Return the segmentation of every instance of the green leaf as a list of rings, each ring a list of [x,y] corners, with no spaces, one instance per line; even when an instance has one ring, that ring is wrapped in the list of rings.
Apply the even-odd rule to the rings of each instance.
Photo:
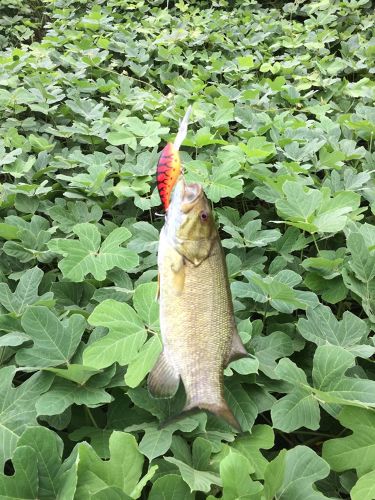
[[[207,492],[211,489],[211,484],[221,485],[221,480],[219,476],[212,471],[208,470],[207,458],[200,464],[197,457],[201,458],[201,452],[204,450],[197,451],[203,446],[206,454],[210,457],[211,453],[211,444],[206,440],[202,440],[202,438],[197,438],[193,444],[193,461],[195,456],[195,462],[192,466],[183,462],[173,457],[165,457],[165,460],[177,466],[180,471],[182,477],[189,486],[191,491],[200,491]]]
[[[226,173],[219,170],[215,170],[211,178],[207,189],[206,190],[207,197],[214,202],[218,202],[222,198],[228,197],[230,198],[234,198],[243,192],[243,183],[242,179],[235,177],[229,177]]]
[[[372,280],[365,283],[355,277],[354,273],[351,273],[344,269],[342,274],[345,286],[352,291],[356,300],[362,305],[363,309],[372,323],[375,323],[375,280]]]
[[[65,180],[69,182],[70,186],[80,188],[86,191],[90,194],[99,194],[97,193],[107,194],[112,187],[112,180],[105,181],[106,177],[110,172],[106,166],[104,161],[104,165],[95,163],[88,166],[87,173],[78,174],[73,176],[67,176],[60,173],[57,177],[58,179]]]
[[[326,258],[322,256],[323,252],[320,253],[321,257],[309,258],[303,261],[302,265],[306,270],[319,272],[320,274],[328,279],[330,279],[338,274],[338,269],[343,260],[342,258]]]
[[[375,469],[361,477],[359,479],[350,492],[350,496],[352,500],[372,500],[375,496]]]
[[[324,233],[334,233],[344,229],[348,219],[347,214],[353,212],[359,207],[360,201],[360,197],[355,193],[336,193],[331,199],[329,189],[324,188],[320,191],[307,188],[298,182],[287,181],[283,185],[283,191],[285,195],[285,199],[280,199],[276,201],[276,205],[279,215],[288,221],[293,225],[311,233],[319,232]]]
[[[16,447],[18,439],[27,427],[37,425],[35,404],[42,393],[48,390],[51,383],[51,377],[38,373],[34,374],[24,382],[16,387],[11,384],[15,374],[15,366],[4,367],[0,371],[0,431],[0,464],[3,469],[5,461],[11,457]]]
[[[122,365],[126,365],[136,358],[140,349],[146,340],[147,334],[143,323],[135,311],[127,304],[108,299],[98,305],[88,319],[90,325],[107,327],[109,331],[107,335],[89,345],[85,350],[83,356],[83,361],[85,365],[98,369],[102,369],[116,362]]]
[[[243,431],[249,430],[250,431],[258,414],[258,408],[248,391],[244,389],[242,385],[237,381],[229,380],[225,387],[225,397],[235,416],[240,424]]]
[[[131,388],[137,387],[151,370],[155,364],[162,350],[162,345],[160,339],[156,336],[152,337],[141,347],[137,356],[129,365],[125,375],[125,383]]]
[[[83,281],[85,276],[90,273],[99,281],[103,281],[106,277],[107,272],[115,267],[126,270],[133,268],[138,265],[138,256],[130,250],[120,247],[120,245],[130,237],[131,233],[125,228],[115,228],[106,239],[100,245],[100,233],[96,226],[88,223],[82,223],[73,227],[73,231],[79,238],[79,240],[53,239],[49,243],[49,248],[53,251],[61,254],[65,257],[59,262],[59,266],[64,276],[72,281],[79,282]]]
[[[329,466],[326,461],[321,458],[311,449],[306,446],[298,446],[287,451],[282,451],[277,458],[270,463],[267,468],[265,474],[265,494],[266,498],[277,498],[281,500],[318,500],[328,498],[314,488],[314,483],[328,476],[329,472]]]
[[[22,365],[39,367],[56,366],[69,363],[69,361],[75,352],[85,329],[86,323],[83,317],[79,315],[74,315],[70,317],[66,324],[62,324],[56,316],[45,307],[35,306],[31,306],[23,315],[21,322],[26,334],[30,336],[34,344],[31,348],[25,347],[20,349],[17,353],[16,358],[18,363]]]
[[[72,111],[83,117],[83,118],[88,121],[96,120],[101,119],[106,108],[102,104],[95,101],[91,99],[83,98],[85,99],[73,100],[67,100],[65,103],[67,107]]]
[[[249,500],[260,500],[263,487],[260,482],[254,482],[249,475],[253,470],[246,458],[236,453],[230,453],[220,462],[220,475],[223,485],[223,494],[222,498],[227,500],[239,498]]]
[[[142,284],[137,287],[134,292],[133,301],[134,307],[137,312],[141,318],[148,327],[152,329],[159,329],[159,305],[157,301],[157,290],[158,286],[156,282],[154,283],[148,283]]]
[[[46,293],[41,296],[38,295],[38,289],[43,277],[43,271],[36,267],[28,269],[21,277],[14,293],[13,294],[6,283],[0,283],[0,303],[6,310],[19,316],[26,310],[27,306],[34,304],[53,304],[52,300],[53,294],[50,292]]]
[[[275,147],[273,143],[267,142],[266,138],[262,136],[252,137],[248,140],[247,144],[240,143],[239,146],[245,153],[249,162],[253,164],[263,161],[267,158],[272,157],[275,153]]]
[[[49,252],[47,248],[47,243],[51,237],[51,233],[48,231],[50,228],[48,221],[43,217],[36,215],[32,215],[30,222],[27,222],[20,217],[11,215],[6,218],[6,221],[13,225],[17,225],[19,228],[18,236],[21,242],[9,241],[5,242],[3,248],[5,253],[10,256],[17,259],[17,261],[25,263],[36,259],[42,262],[49,262],[52,260],[53,256],[52,252]]]
[[[29,336],[21,332],[13,332],[1,336],[0,339],[0,346],[17,346],[22,344],[31,340]]]
[[[106,461],[102,461],[90,446],[86,443],[82,443],[78,445],[78,450],[77,487],[76,494],[77,498],[91,498],[91,495],[97,491],[98,484],[102,484],[106,487],[113,487],[118,489],[119,494],[124,493],[117,498],[138,498],[141,492],[138,487],[142,473],[144,458],[138,449],[138,446],[134,436],[123,432],[115,431],[111,435],[109,443],[110,453],[110,459]],[[153,467],[151,472],[148,476],[149,480],[156,471],[156,467]]]
[[[241,57],[237,57],[237,62],[240,69],[249,69],[253,67],[254,66],[253,57],[251,56],[239,56]]]
[[[19,228],[10,224],[2,223],[0,223],[0,238],[2,238],[8,240],[18,239],[18,236]]]
[[[60,377],[74,382],[80,385],[85,384],[90,377],[98,373],[98,370],[87,366],[76,364],[69,364],[67,368],[50,368],[52,367],[45,368],[45,370],[55,374]]]
[[[35,156],[29,156],[25,162],[22,157],[18,157],[13,163],[9,164],[5,164],[3,167],[3,171],[8,173],[16,179],[21,178],[25,174],[29,172],[34,165],[36,161]]]
[[[347,240],[348,249],[351,255],[346,270],[343,274],[344,282],[346,286],[362,299],[362,305],[366,313],[372,322],[375,322],[375,256],[374,252],[370,250],[373,246],[369,246],[362,234],[356,232],[349,234]]]
[[[352,434],[346,437],[328,440],[323,445],[323,457],[330,465],[332,469],[339,472],[353,468],[357,471],[358,477],[374,470],[375,448],[375,416],[373,412],[368,410],[352,407],[347,407],[342,410],[338,417],[341,424],[346,428],[352,430]]]
[[[331,304],[335,304],[344,300],[348,294],[348,290],[343,281],[341,276],[328,280],[316,273],[307,273],[304,277],[304,284],[312,291],[320,295],[323,300]]]
[[[363,236],[358,233],[351,233],[347,239],[347,243],[348,249],[351,254],[351,258],[348,264],[351,269],[359,280],[366,283],[374,279],[375,275],[375,254],[370,251],[366,244]]]
[[[189,136],[185,139],[184,143],[188,146],[194,146],[199,148],[210,145],[217,144],[223,144],[223,145],[227,144],[227,141],[220,138],[216,136],[216,134],[211,133],[210,128],[206,126],[199,129],[198,130],[193,138],[189,140]]]
[[[37,455],[31,447],[27,446],[22,446],[15,450],[12,460],[15,471],[15,474],[11,476],[6,476],[1,473],[0,478],[0,496],[5,499],[26,499],[31,500],[40,498],[38,494],[38,468]]]
[[[97,382],[93,376],[88,382],[82,385],[74,383],[68,380],[56,378],[49,391],[42,395],[38,400],[36,404],[37,414],[45,416],[56,415],[60,415],[72,405],[84,405],[88,407],[95,407],[103,405],[112,401],[112,397],[102,387],[98,386]]]
[[[62,203],[60,199],[58,199],[55,205],[48,209],[48,215],[57,223],[60,230],[66,233],[70,233],[76,224],[81,222],[98,222],[102,217],[103,213],[100,207],[95,204],[91,206],[81,201],[70,202]]]
[[[39,498],[57,498],[61,485],[63,479],[61,471],[61,464],[63,449],[63,443],[57,434],[46,428],[42,427],[29,427],[24,432],[18,442],[17,447],[30,447],[35,453],[35,459],[37,463],[38,487],[38,492]]]
[[[174,423],[170,423],[166,427],[160,428],[155,424],[145,424],[141,426],[145,428],[145,433],[139,444],[140,451],[151,461],[157,457],[165,454],[171,446],[173,433],[178,429],[188,432],[191,431],[197,427],[197,421],[191,418],[185,418]]]
[[[152,487],[148,497],[149,500],[194,500],[194,495],[190,491],[188,486],[179,475],[171,474],[166,474],[155,481]]]
[[[291,355],[294,350],[292,339],[289,336],[282,332],[273,332],[269,335],[265,336],[256,336],[251,342],[251,346],[253,347],[255,356],[259,361],[259,369],[269,377],[272,378],[278,378],[275,373],[276,365],[277,367],[276,360]]]
[[[28,139],[33,150],[37,153],[41,152],[42,151],[49,151],[53,149],[54,148],[54,144],[52,144],[45,138],[41,136],[37,136],[33,134],[28,135]]]
[[[8,153],[4,154],[4,148],[1,148],[2,157],[0,161],[0,164],[1,166],[13,163],[16,159],[22,152],[22,149],[18,148]]]
[[[285,432],[290,432],[299,428],[304,427],[315,430],[319,428],[320,415],[319,404],[308,384],[305,372],[299,368],[288,358],[283,358],[279,363],[274,373],[281,379],[286,381],[291,384],[289,394],[278,400],[273,406],[271,410],[272,419],[274,426]]]
[[[269,302],[272,307],[277,310],[284,313],[290,313],[299,308],[304,309],[308,307],[315,307],[318,303],[316,295],[312,293],[298,290],[294,290],[294,286],[301,282],[301,277],[294,272],[289,270],[280,271],[276,276],[267,276],[264,278],[252,271],[248,270],[243,272],[244,276],[250,281],[248,283],[236,281],[231,287],[234,295],[238,297],[252,297],[255,301],[263,303]]]
[[[80,306],[85,308],[95,292],[95,287],[89,283],[77,283],[60,281],[51,284],[51,288],[58,306],[68,308]]]
[[[244,227],[239,227],[242,221],[239,222],[239,226],[224,220],[228,224],[223,226],[223,230],[229,233],[233,237],[230,239],[223,240],[223,246],[227,248],[232,248],[236,247],[240,248],[262,247],[266,246],[271,242],[278,240],[281,235],[279,230],[261,230],[261,220],[257,219],[248,221]]]
[[[348,376],[344,373],[354,365],[355,359],[354,355],[343,348],[338,346],[322,345],[317,348],[314,356],[313,373],[314,386],[318,389],[317,394],[319,398],[324,398],[325,401],[334,403],[358,405],[364,407],[375,407],[375,382],[371,380]]]
[[[133,133],[126,129],[122,127],[117,127],[115,131],[108,133],[107,138],[108,142],[113,145],[117,146],[122,145],[128,145],[131,149],[136,150],[137,148],[137,142],[136,138]]]
[[[158,245],[159,237],[159,233],[157,229],[152,225],[144,221],[134,223],[132,227],[134,231],[134,235],[132,239],[128,244],[128,248],[138,253],[146,251],[151,253],[156,252]]]
[[[371,356],[375,351],[373,346],[365,345],[361,345],[366,338],[368,333],[368,328],[365,322],[350,312],[348,311],[344,312],[342,321],[338,321],[333,314],[330,308],[326,306],[320,305],[314,309],[307,309],[307,319],[300,318],[297,325],[299,331],[303,337],[319,346],[329,344],[343,347],[357,355],[365,357]]]
[[[285,200],[281,199],[276,202],[276,206],[279,214],[286,219],[295,222],[299,222],[309,224],[311,217],[320,205],[322,198],[322,194],[319,190],[306,189],[303,185],[296,182],[292,182],[286,181],[283,186],[283,191],[286,198]]]
[[[273,447],[274,443],[274,433],[272,427],[265,425],[255,425],[252,429],[250,435],[242,436],[238,437],[231,446],[232,448],[240,453],[247,459],[250,465],[251,471],[254,475],[256,479],[263,479],[265,470],[267,466],[268,462],[267,460],[260,451],[260,449],[269,449]]]
[[[80,442],[84,440],[89,441],[91,446],[95,451],[102,459],[106,458],[110,458],[109,443],[109,439],[113,431],[110,429],[104,429],[96,427],[88,426],[83,426],[68,434],[71,441]]]

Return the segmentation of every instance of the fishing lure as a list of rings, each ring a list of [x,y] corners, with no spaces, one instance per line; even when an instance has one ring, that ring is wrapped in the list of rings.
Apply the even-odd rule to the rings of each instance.
[[[179,152],[175,148],[173,143],[168,143],[162,151],[162,152],[157,165],[157,186],[160,198],[164,207],[165,211],[167,211],[169,206],[169,202],[172,190],[177,180],[181,173],[181,162]]]
[[[187,129],[189,118],[191,111],[191,106],[189,106],[180,124],[174,143],[168,143],[162,151],[157,166],[157,186],[160,198],[166,212],[168,209],[171,195],[173,188],[181,174],[183,173],[181,161],[179,153],[179,149],[187,134]]]

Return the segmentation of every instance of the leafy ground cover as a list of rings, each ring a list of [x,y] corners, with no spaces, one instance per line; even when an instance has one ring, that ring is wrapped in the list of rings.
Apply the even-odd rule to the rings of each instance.
[[[375,498],[375,374],[374,361],[375,285],[374,96],[374,17],[370,1],[355,0],[278,3],[235,2],[85,1],[24,2],[2,0],[0,74],[0,357],[0,497],[36,499],[129,499],[296,499],[349,498],[367,500]],[[192,124],[182,152],[188,180],[201,182],[213,203],[225,249],[240,334],[252,357],[232,364],[226,371],[226,396],[245,432],[237,436],[224,422],[202,413],[159,428],[159,422],[178,411],[185,397],[180,391],[173,401],[151,399],[144,382],[161,348],[155,292],[157,235],[161,225],[154,174],[159,151],[175,132],[187,105],[193,104]]]

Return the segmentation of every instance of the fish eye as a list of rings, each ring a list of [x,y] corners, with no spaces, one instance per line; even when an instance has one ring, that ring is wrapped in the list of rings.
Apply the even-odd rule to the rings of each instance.
[[[208,217],[208,213],[204,210],[200,212],[199,216],[201,221],[203,222],[207,221]]]

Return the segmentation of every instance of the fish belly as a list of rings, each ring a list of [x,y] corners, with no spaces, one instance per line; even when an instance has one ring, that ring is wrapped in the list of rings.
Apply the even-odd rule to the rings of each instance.
[[[180,268],[176,263],[181,257],[172,246],[162,243],[159,258],[160,282],[160,322],[165,354],[180,376],[184,385],[187,396],[187,406],[203,407],[218,404],[223,400],[223,369],[230,352],[233,332],[235,328],[229,285],[220,240],[214,242],[210,256],[197,267],[187,260],[178,272],[182,273],[183,287],[180,280],[176,281],[175,270]]]

